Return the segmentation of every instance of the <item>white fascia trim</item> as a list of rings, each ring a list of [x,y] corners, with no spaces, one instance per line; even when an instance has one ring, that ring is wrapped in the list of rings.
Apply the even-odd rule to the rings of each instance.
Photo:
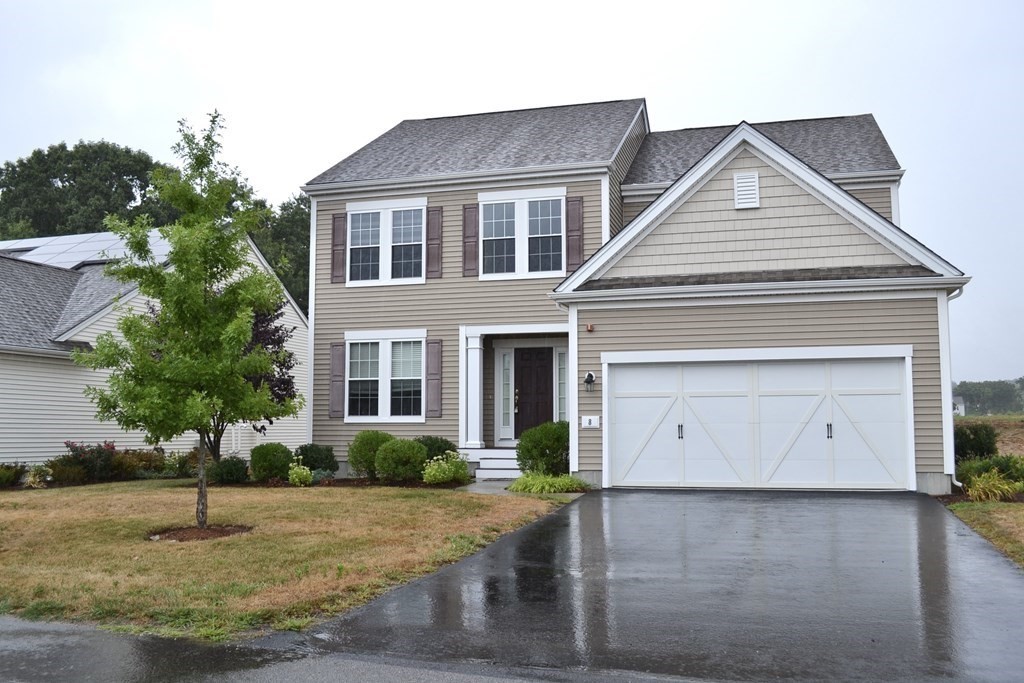
[[[828,179],[844,187],[853,186],[866,189],[869,184],[880,187],[899,182],[904,172],[901,169],[898,173],[890,171],[835,174],[822,174]],[[639,183],[621,186],[622,197],[635,197],[655,195],[659,194],[672,185],[672,182],[657,182],[653,183]]]
[[[866,171],[835,173],[822,174],[828,179],[840,184],[850,183],[887,181],[898,182],[906,172],[903,168],[892,170]]]
[[[460,326],[460,338],[465,339],[471,337],[475,337],[491,335],[545,334],[568,334],[569,330],[568,322],[562,323],[520,324],[474,325]]]
[[[635,218],[629,227],[616,235],[617,247],[595,255],[557,288],[557,292],[571,291],[604,271],[656,227],[660,218],[674,210],[702,186],[707,177],[736,156],[744,146],[772,165],[791,174],[795,181],[861,226],[936,272],[948,276],[961,276],[961,272],[936,254],[897,229],[892,224],[864,205],[855,200],[842,189],[744,122],[740,124],[714,148]]]
[[[83,330],[112,312],[117,306],[127,303],[138,294],[137,286],[120,295],[108,304],[89,317],[54,338],[53,341],[62,342],[71,340]]]
[[[587,310],[663,308],[680,308],[714,306],[726,306],[822,302],[869,301],[903,300],[912,299],[934,299],[934,290],[923,290],[863,292],[848,292],[769,295],[755,295],[729,298],[717,297],[701,297],[676,299],[656,298],[625,302],[621,301],[586,301],[569,304]]]
[[[905,435],[908,455],[907,490],[917,491],[916,444],[915,433],[914,410],[913,359],[909,357],[904,357],[904,376],[903,381],[904,385],[905,409],[904,417],[905,423]]]
[[[673,183],[665,182],[657,183],[621,185],[621,193],[624,198],[628,197],[641,196],[658,195],[666,189]]]
[[[472,172],[433,176],[421,176],[405,178],[329,183],[301,186],[300,189],[311,196],[329,194],[337,192],[359,191],[379,189],[392,192],[401,188],[419,188],[419,192],[425,187],[465,184],[469,182],[499,182],[527,178],[533,179],[580,174],[597,174],[609,171],[611,161],[521,168],[507,170],[500,173]]]
[[[892,358],[903,358],[908,359],[913,357],[913,345],[866,345],[862,346],[816,346],[801,347],[704,349],[696,350],[660,350],[629,352],[602,352],[601,364],[691,363],[702,362],[747,362],[793,360],[814,360]]]
[[[610,467],[611,463],[609,437],[611,418],[610,408],[611,402],[609,397],[612,393],[612,388],[610,384],[603,384],[601,388],[602,398],[601,439],[602,443],[602,488],[611,488],[611,474]],[[609,363],[602,361],[601,372],[602,383],[605,383],[610,376],[609,371]]]
[[[393,209],[420,208],[426,207],[427,203],[427,197],[410,197],[385,200],[359,201],[345,203],[347,212],[363,212]]]
[[[468,181],[449,186],[436,188],[436,192],[453,192],[458,191],[475,192],[491,190],[505,190],[515,187],[530,188],[545,184],[558,185],[569,183],[599,181],[603,172],[568,176],[564,173],[560,176],[544,177],[520,178],[504,180]],[[358,201],[369,201],[374,198],[389,199],[405,196],[420,196],[427,188],[420,184],[412,187],[392,189],[346,190],[316,195],[323,201],[347,201],[351,198]]]
[[[13,355],[36,356],[41,356],[59,358],[70,358],[70,352],[50,349],[44,349],[28,347],[0,345],[0,353],[4,353]]]
[[[870,292],[892,290],[943,290],[961,287],[970,281],[970,277],[915,277],[801,282],[755,283],[659,287],[562,292],[556,291],[547,295],[558,303],[594,301],[631,301],[649,299],[678,299],[708,297],[732,297],[795,293]]]
[[[645,126],[645,134],[650,131],[646,113],[646,103],[642,102],[636,113],[612,154],[610,163],[614,163],[626,141],[633,131],[639,118],[643,115]]]
[[[565,186],[559,187],[497,191],[478,192],[477,201],[481,203],[485,203],[509,201],[523,199],[548,199],[563,198],[567,195],[567,190]]]
[[[898,226],[901,224],[901,220],[899,206],[899,190],[898,192],[899,183],[895,183],[890,186],[892,222]]]
[[[938,313],[941,404],[944,474],[955,475],[955,468],[953,426],[951,356],[951,350],[948,307],[949,298],[947,292],[936,292]]]
[[[601,243],[602,245],[608,242],[610,238],[610,186],[609,175],[601,176],[601,224],[602,238]]]
[[[317,219],[317,201],[316,197],[311,197],[310,218],[310,238],[308,300],[309,312],[308,316],[307,351],[308,356],[307,381],[307,401],[306,438],[308,443],[313,443],[313,411],[315,350],[314,339],[315,335],[316,265],[317,243],[316,237]]]
[[[570,427],[570,473],[575,475],[579,470],[579,438],[578,395],[579,385],[578,362],[578,310],[576,306],[570,306],[568,313],[569,318],[568,327],[568,341],[566,377],[567,395],[566,417]]]
[[[344,337],[345,341],[387,341],[411,339],[414,340],[421,339],[425,339],[427,332],[426,328],[410,328],[408,329],[366,330],[350,331],[344,331]]]

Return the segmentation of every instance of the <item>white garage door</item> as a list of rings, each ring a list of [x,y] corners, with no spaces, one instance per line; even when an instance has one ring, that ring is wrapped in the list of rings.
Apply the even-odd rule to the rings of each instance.
[[[909,464],[906,428],[906,396],[902,358],[831,361],[612,365],[609,369],[609,448],[612,486],[906,489]]]

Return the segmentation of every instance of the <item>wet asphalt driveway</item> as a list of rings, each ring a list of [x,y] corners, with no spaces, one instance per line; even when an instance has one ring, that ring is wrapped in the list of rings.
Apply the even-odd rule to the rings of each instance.
[[[708,680],[1012,680],[1024,675],[1024,573],[927,496],[906,493],[690,492],[609,491],[589,494],[543,520],[502,539],[475,556],[397,590],[352,613],[297,636],[277,636],[240,647],[215,647],[103,634],[83,648],[97,663],[74,660],[74,641],[54,637],[50,651],[19,645],[8,622],[0,622],[0,674],[15,680],[59,680],[61,658],[79,680],[174,680],[213,677],[242,680],[476,680],[485,675],[563,680],[594,677],[619,680],[666,676]],[[402,672],[345,673],[353,665],[404,665]],[[135,666],[102,672],[117,659]]]

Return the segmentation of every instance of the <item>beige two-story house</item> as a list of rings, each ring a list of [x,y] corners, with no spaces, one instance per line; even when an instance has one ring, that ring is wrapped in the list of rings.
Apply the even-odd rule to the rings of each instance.
[[[398,436],[437,435],[456,441],[485,477],[515,475],[514,447],[522,431],[547,420],[568,420],[571,430],[571,471],[599,486],[948,490],[953,469],[948,306],[969,279],[899,226],[899,186],[904,173],[871,115],[651,132],[644,100],[628,100],[402,122],[302,187],[312,197],[310,439],[335,446],[342,459],[356,432],[380,428]]]

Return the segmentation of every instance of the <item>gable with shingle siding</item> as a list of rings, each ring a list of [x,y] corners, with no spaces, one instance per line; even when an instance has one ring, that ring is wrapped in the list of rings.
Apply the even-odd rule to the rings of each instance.
[[[907,265],[907,261],[818,199],[785,174],[746,149],[725,165],[683,204],[667,217],[605,273],[603,277],[636,277],[818,268],[839,268]],[[733,173],[757,171],[760,185],[761,207],[754,209],[734,209]]]

